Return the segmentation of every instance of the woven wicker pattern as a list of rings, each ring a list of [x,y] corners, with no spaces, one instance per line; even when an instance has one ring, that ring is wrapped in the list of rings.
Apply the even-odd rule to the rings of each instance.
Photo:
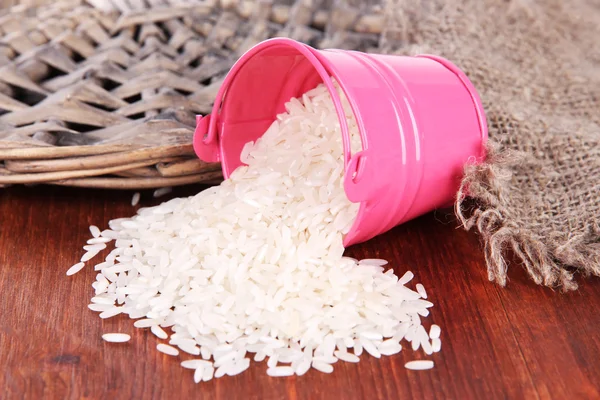
[[[199,182],[215,182],[222,178],[219,165],[203,163],[194,156],[191,142],[195,125],[195,115],[210,112],[214,96],[229,68],[243,52],[260,41],[273,36],[286,36],[317,46],[352,48],[367,51],[379,45],[384,16],[379,6],[368,2],[336,2],[302,1],[274,3],[270,1],[244,1],[90,0],[53,2],[36,7],[34,1],[0,10],[0,185],[46,183],[74,186],[131,189],[162,187]]]

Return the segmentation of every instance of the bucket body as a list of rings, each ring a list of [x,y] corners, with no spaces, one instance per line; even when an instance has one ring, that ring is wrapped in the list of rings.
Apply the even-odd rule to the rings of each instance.
[[[240,153],[245,143],[259,139],[279,113],[285,112],[284,103],[323,83],[329,88],[339,117],[343,139],[345,168],[344,189],[350,201],[360,203],[358,216],[344,241],[345,246],[365,241],[417,216],[452,203],[458,188],[465,163],[479,161],[484,157],[487,128],[483,107],[475,89],[464,73],[447,60],[434,56],[424,55],[413,57],[371,54],[341,50],[318,50],[290,39],[278,38],[262,42],[243,55],[231,69],[218,93],[210,116],[198,118],[193,148],[203,161],[221,162],[225,179],[241,164]],[[335,78],[347,97],[355,116],[362,140],[363,150],[351,155],[349,134],[343,110],[331,78]]]

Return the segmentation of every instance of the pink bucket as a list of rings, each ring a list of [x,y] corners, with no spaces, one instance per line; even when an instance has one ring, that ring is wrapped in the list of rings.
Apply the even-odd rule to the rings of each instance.
[[[231,69],[217,95],[211,115],[198,120],[194,141],[195,153],[206,162],[221,162],[225,179],[241,164],[240,154],[244,144],[261,136],[279,113],[285,112],[284,103],[323,82],[330,91],[340,119],[345,158],[344,188],[350,201],[361,203],[355,223],[345,238],[345,246],[365,241],[417,216],[451,204],[457,191],[465,162],[482,160],[487,136],[487,126],[482,105],[476,90],[463,72],[447,60],[435,56],[425,55],[414,57],[370,54],[340,50],[318,50],[290,39],[277,38],[262,42],[245,53]],[[330,79],[334,76],[349,100],[361,133],[363,150],[351,155],[349,133],[340,100]]]

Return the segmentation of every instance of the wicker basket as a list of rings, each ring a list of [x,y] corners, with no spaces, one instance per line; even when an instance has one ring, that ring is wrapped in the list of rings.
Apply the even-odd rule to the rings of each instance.
[[[30,0],[0,11],[0,185],[44,183],[71,186],[125,189],[155,188],[200,182],[213,183],[222,179],[219,165],[203,163],[195,157],[191,143],[196,115],[210,112],[213,99],[225,74],[241,53],[260,41],[273,36],[286,36],[317,46],[351,48],[367,51],[378,46],[384,21],[381,7],[361,0],[355,5],[344,2],[303,1],[274,3],[270,1],[220,1],[128,0],[48,1]],[[14,4],[16,0],[7,0],[5,4]]]

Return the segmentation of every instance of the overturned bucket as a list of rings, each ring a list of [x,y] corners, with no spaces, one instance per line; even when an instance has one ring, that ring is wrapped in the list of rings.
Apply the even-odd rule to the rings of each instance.
[[[365,241],[417,216],[451,204],[457,191],[465,162],[483,159],[487,137],[487,126],[481,101],[471,82],[455,65],[440,57],[424,55],[414,57],[371,54],[342,50],[317,50],[305,44],[286,38],[266,40],[252,48],[238,60],[226,77],[216,97],[212,113],[204,118],[199,117],[194,139],[195,153],[206,162],[221,162],[225,179],[241,164],[240,154],[244,145],[259,138],[281,112],[285,112],[284,104],[293,97],[297,97],[321,83],[325,84],[331,94],[341,125],[345,162],[344,189],[350,201],[360,203],[358,216],[344,241],[345,246]],[[354,154],[350,152],[350,138],[343,107],[330,77],[335,78],[347,97],[359,127],[363,150]]]

